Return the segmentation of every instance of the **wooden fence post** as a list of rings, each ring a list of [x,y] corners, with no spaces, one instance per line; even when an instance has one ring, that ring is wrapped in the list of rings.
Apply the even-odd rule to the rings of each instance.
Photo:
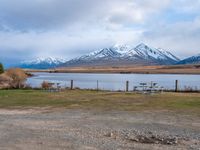
[[[99,91],[99,81],[97,79],[97,91]]]
[[[73,80],[71,80],[71,90],[73,90]]]
[[[179,83],[177,79],[175,82],[175,92],[178,92],[178,83]]]
[[[126,92],[130,91],[129,90],[129,81],[126,81]]]

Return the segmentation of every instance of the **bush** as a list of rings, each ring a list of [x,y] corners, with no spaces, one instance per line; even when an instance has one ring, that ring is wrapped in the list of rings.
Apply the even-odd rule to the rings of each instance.
[[[0,89],[5,89],[10,87],[10,84],[9,84],[12,79],[6,75],[5,76],[5,72],[4,74],[0,74]]]
[[[41,85],[41,86],[43,89],[47,89],[52,88],[52,84],[48,83],[50,82],[44,81],[43,81]]]
[[[11,88],[23,88],[25,86],[25,82],[27,78],[27,76],[25,72],[25,71],[21,70],[23,69],[16,68],[12,68],[14,69],[10,69],[6,71],[6,75],[11,78],[10,84],[9,82]]]
[[[4,73],[4,67],[2,63],[0,63],[0,74]]]

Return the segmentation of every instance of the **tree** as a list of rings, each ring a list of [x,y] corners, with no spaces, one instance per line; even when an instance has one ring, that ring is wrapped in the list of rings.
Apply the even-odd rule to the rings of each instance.
[[[21,69],[17,68],[12,68],[14,69],[9,69],[6,71],[6,75],[12,79],[10,82],[10,86],[13,88],[20,88],[24,87],[26,79],[27,79],[27,76],[25,72]]]
[[[4,73],[4,67],[2,63],[0,63],[0,74]]]

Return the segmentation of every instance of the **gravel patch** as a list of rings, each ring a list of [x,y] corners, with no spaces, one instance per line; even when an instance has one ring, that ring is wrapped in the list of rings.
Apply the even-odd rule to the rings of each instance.
[[[46,109],[15,110],[0,110],[0,144],[1,150],[23,150],[32,149],[37,150],[50,149],[66,150],[64,149],[75,150],[123,150],[136,149],[145,150],[150,149],[165,150],[172,149],[176,150],[178,149],[182,150],[183,149],[200,150],[200,119],[199,117],[176,114],[172,112],[163,111],[155,112],[157,111],[136,112],[114,111],[102,111],[80,110],[52,110]]]

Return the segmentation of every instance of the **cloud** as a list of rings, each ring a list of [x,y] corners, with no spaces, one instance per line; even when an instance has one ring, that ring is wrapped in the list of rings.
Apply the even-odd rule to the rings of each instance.
[[[81,31],[83,32],[78,31],[71,33],[67,30],[58,31],[54,32],[55,31],[43,32],[39,33],[35,32],[27,32],[23,33],[17,32],[9,32],[5,33],[0,31],[0,50],[5,52],[0,56],[6,56],[9,51],[15,50],[16,53],[20,52],[21,53],[25,51],[30,53],[27,58],[38,56],[44,56],[49,57],[47,56],[52,55],[58,57],[64,56],[69,59],[89,52],[90,51],[98,49],[103,47],[115,45],[113,44],[117,43],[121,43],[132,42],[138,39],[141,35],[143,31],[137,31],[126,29],[118,31],[119,30],[102,32],[102,30],[96,30],[98,29],[92,30]],[[7,53],[4,51],[7,50]]]
[[[199,13],[200,4],[200,0],[174,0],[172,7],[172,9],[173,9],[179,12],[192,13]]]
[[[81,54],[87,50],[87,53],[91,49],[97,48],[101,46],[109,46],[116,43],[120,43],[133,42],[139,38],[143,30],[139,29],[127,28],[126,25],[137,23],[142,23],[147,15],[154,12],[153,10],[156,6],[152,5],[154,7],[145,11],[148,7],[139,1],[123,0],[125,1],[117,0],[104,1],[98,0],[83,0],[85,1],[77,0],[38,0],[34,1],[16,0],[15,2],[7,0],[0,0],[1,3],[0,8],[0,20],[1,24],[0,27],[1,30],[0,35],[0,49],[5,49],[8,51],[15,49],[16,52],[23,51],[31,51],[29,58],[33,55],[63,55],[63,53],[70,58],[76,55]],[[163,6],[157,6],[159,8]]]
[[[150,43],[151,43],[157,46],[166,48],[170,50],[173,53],[181,57],[182,58],[197,54],[199,53],[200,49],[199,38],[200,40],[200,18],[198,17],[191,21],[189,21],[177,22],[169,24],[164,23],[153,26],[147,31],[143,34],[143,38]]]
[[[50,28],[53,29],[63,27],[70,26],[74,24],[81,23],[85,24],[97,22],[97,23],[104,22],[121,24],[128,23],[136,23],[144,21],[145,18],[155,12],[158,11],[164,7],[169,3],[169,0],[163,0],[162,2],[158,0],[154,0],[152,3],[147,0],[141,1],[137,0],[133,1],[134,0],[108,0],[71,0],[36,0],[32,1],[22,0],[14,0],[16,1],[8,0],[0,0],[1,6],[0,4],[1,23],[8,28],[16,30],[33,30],[40,29],[45,30]]]
[[[103,47],[114,45],[115,43],[136,45],[141,42],[146,42],[151,45],[171,49],[176,54],[182,56],[191,55],[198,52],[199,42],[199,36],[200,0],[114,0],[36,0],[32,1],[22,0],[0,0],[0,50],[1,54],[0,59],[6,57],[19,59],[27,59],[40,56],[47,56],[64,57],[69,59]],[[21,55],[15,55],[14,53],[19,54]]]

